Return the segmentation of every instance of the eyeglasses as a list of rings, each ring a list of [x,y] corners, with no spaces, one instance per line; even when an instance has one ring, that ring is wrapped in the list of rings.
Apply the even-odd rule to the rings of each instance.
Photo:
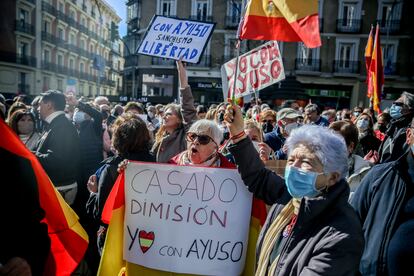
[[[195,142],[196,140],[202,145],[206,145],[210,143],[210,141],[214,141],[210,136],[206,135],[198,135],[194,133],[188,133],[186,137],[186,140],[189,142]]]

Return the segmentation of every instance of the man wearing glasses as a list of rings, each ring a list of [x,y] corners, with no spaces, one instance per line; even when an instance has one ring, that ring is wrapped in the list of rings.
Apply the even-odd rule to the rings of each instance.
[[[414,95],[407,92],[403,92],[399,98],[394,102],[390,108],[390,115],[392,119],[388,128],[384,139],[379,149],[380,163],[390,162],[396,160],[404,153],[409,149],[406,143],[406,130],[409,126],[414,115]]]

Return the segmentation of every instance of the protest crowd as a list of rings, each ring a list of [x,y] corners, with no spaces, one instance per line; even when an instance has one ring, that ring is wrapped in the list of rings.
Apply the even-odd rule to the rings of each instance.
[[[119,175],[129,165],[127,160],[193,166],[236,168],[248,189],[254,196],[253,207],[268,216],[257,239],[256,255],[251,275],[404,275],[410,268],[409,262],[414,253],[412,238],[414,229],[414,95],[405,91],[390,107],[378,116],[369,108],[358,107],[340,110],[323,110],[316,104],[310,103],[303,107],[289,100],[279,107],[272,108],[256,99],[241,107],[229,102],[207,107],[195,104],[187,79],[185,66],[178,60],[177,65],[180,83],[180,104],[157,105],[129,102],[124,106],[110,102],[104,97],[85,99],[51,89],[29,103],[17,97],[11,105],[0,95],[2,124],[7,124],[28,150],[33,153],[62,197],[76,212],[89,237],[88,249],[76,269],[75,275],[96,275],[107,236],[108,224],[101,220],[103,209]],[[2,265],[0,275],[40,275],[45,268],[47,251],[51,248],[44,221],[44,212],[36,200],[36,189],[31,185],[29,169],[3,149],[1,161],[3,169],[20,181],[21,188],[10,183],[1,187],[0,200],[2,216],[19,226],[31,229],[30,241],[21,240],[26,234],[15,230],[15,226],[2,230],[0,258]],[[285,163],[285,171],[277,174],[267,166],[273,162]],[[20,203],[16,206],[16,196]]]

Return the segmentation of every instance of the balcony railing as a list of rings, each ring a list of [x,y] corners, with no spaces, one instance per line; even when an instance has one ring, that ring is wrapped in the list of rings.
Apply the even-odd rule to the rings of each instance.
[[[334,60],[334,66],[333,64],[334,72],[336,73],[355,74],[359,73],[360,63],[359,61],[343,60]]]
[[[200,62],[197,64],[188,64],[188,66],[201,67],[211,67],[211,56],[209,55],[205,55],[201,56]]]
[[[35,67],[36,65],[36,58],[31,56],[26,55],[22,55],[11,52],[0,51],[0,61],[18,64],[30,66]]]
[[[52,44],[56,44],[56,40],[55,36],[47,32],[43,31],[42,32],[42,40],[46,41]]]
[[[359,33],[361,29],[361,24],[362,20],[356,19],[337,19],[337,32],[344,33]]]
[[[213,16],[208,16],[196,15],[192,15],[191,14],[190,19],[200,21],[213,22]]]
[[[66,16],[64,12],[58,10],[57,13],[57,17],[58,19],[66,22],[68,21],[68,17]]]
[[[35,29],[33,25],[25,22],[22,20],[15,20],[15,30],[21,32],[32,35],[35,35]]]
[[[320,72],[321,64],[321,60],[319,59],[295,59],[295,62],[296,70],[304,71],[319,72]]]
[[[242,17],[238,16],[226,16],[226,20],[225,24],[226,28],[233,29],[237,29],[240,21],[240,18]]]
[[[170,59],[166,59],[157,57],[152,57],[152,61],[151,64],[153,65],[157,65],[170,66],[174,65],[175,61]]]
[[[20,83],[19,85],[18,83],[18,90],[19,94],[30,94],[30,85],[26,84],[25,84]]]
[[[42,69],[50,71],[56,71],[56,66],[55,64],[48,61],[44,61],[43,59],[42,64]]]
[[[393,34],[397,33],[400,29],[400,20],[377,20],[378,25],[379,23],[381,33],[384,34],[388,33]]]
[[[49,4],[49,3],[42,1],[42,11],[45,11],[52,15],[56,16],[57,15],[57,11],[56,8]]]

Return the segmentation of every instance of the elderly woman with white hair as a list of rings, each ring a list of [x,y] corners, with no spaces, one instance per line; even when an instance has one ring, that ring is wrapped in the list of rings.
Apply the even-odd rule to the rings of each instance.
[[[363,249],[363,238],[361,226],[353,209],[348,203],[349,187],[345,180],[348,168],[347,157],[347,149],[343,138],[326,128],[319,126],[304,126],[294,130],[286,141],[288,152],[288,159],[284,178],[280,177],[264,167],[253,145],[243,132],[243,120],[239,106],[232,106],[226,113],[225,118],[234,144],[228,148],[234,157],[240,173],[244,182],[255,197],[262,199],[268,204],[273,206],[269,213],[258,242],[256,256],[256,276],[269,275],[354,275],[358,272],[358,268]]]
[[[223,138],[223,132],[215,122],[210,120],[203,119],[197,121],[191,126],[186,135],[187,145],[187,149],[171,159],[170,163],[182,165],[192,165],[216,167],[235,167],[218,151],[219,149],[220,143]]]

